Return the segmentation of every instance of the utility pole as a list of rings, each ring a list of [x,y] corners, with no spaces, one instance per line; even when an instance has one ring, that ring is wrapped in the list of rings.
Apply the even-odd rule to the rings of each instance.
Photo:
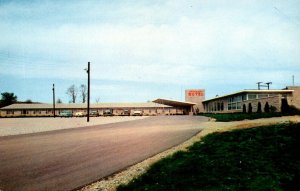
[[[53,89],[52,87],[53,93],[53,115],[55,119],[55,84],[53,84]]]
[[[86,70],[88,74],[88,89],[87,104],[87,122],[89,122],[89,118],[90,108],[90,62],[88,62],[88,69]]]
[[[294,79],[294,75],[292,75],[292,82],[293,86],[295,86]]]

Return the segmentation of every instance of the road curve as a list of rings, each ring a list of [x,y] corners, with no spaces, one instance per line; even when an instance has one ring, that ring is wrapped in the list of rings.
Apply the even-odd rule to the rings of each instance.
[[[207,121],[207,118],[197,116],[158,116],[139,120],[110,124],[62,130],[32,134],[4,137],[0,137],[0,191],[8,191],[63,190],[72,190],[100,179],[123,169],[129,166],[181,143],[201,131],[201,122]]]

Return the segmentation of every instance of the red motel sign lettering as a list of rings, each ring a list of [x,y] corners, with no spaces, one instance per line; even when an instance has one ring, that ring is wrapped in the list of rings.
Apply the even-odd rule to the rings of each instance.
[[[188,92],[188,96],[192,97],[196,96],[194,97],[204,96],[204,92],[199,90],[191,90],[189,91]]]

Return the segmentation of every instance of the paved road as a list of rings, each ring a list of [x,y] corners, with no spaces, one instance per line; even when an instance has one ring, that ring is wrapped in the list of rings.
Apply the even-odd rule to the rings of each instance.
[[[6,191],[64,190],[71,190],[95,181],[116,172],[176,145],[181,143],[201,131],[201,122],[208,120],[204,117],[182,116],[162,116],[160,117],[151,117],[144,119],[133,121],[63,130],[16,136],[0,137],[0,190]]]

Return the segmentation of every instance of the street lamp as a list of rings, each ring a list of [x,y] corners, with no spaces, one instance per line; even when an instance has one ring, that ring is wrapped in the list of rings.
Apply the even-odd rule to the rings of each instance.
[[[87,104],[87,122],[89,122],[89,118],[90,104],[90,62],[88,62],[88,68],[84,70],[88,73],[88,89]]]

